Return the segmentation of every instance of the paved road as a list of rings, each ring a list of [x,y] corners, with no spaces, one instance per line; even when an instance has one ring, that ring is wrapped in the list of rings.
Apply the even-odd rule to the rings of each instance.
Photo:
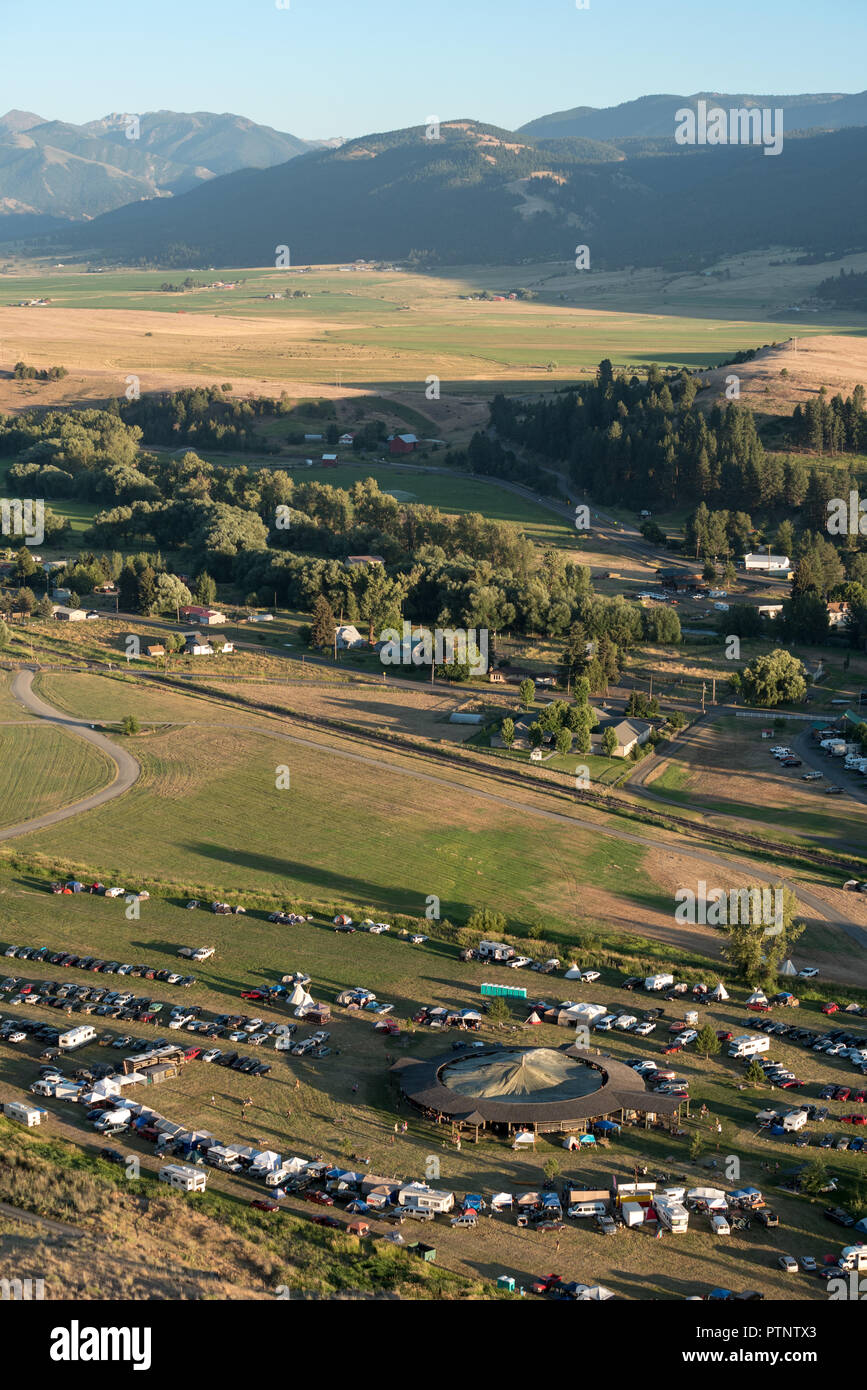
[[[16,673],[11,686],[11,694],[38,718],[77,735],[107,755],[116,770],[114,779],[105,787],[87,798],[19,824],[0,829],[0,841],[8,840],[29,832],[42,829],[97,807],[125,793],[138,780],[142,767],[134,756],[91,727],[88,722],[69,717],[49,705],[32,690],[33,671],[23,670]]]

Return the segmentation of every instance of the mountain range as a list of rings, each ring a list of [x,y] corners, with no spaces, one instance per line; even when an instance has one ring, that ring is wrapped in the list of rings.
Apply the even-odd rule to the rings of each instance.
[[[758,107],[784,110],[784,132],[841,129],[845,127],[867,125],[867,92],[851,94],[755,95],[702,92],[691,96],[649,95],[608,108],[578,107],[540,117],[519,128],[518,134],[540,139],[579,137],[603,141],[630,139],[653,139],[670,137],[674,129],[676,111],[688,107],[695,109],[700,99],[725,109]]]
[[[0,117],[0,214],[43,214],[74,219],[89,218],[132,202],[183,193],[212,178],[244,168],[260,168],[282,163],[318,146],[232,114],[149,112],[135,118],[116,113],[82,125],[44,120],[33,113],[13,110]]]
[[[0,222],[50,254],[165,267],[273,265],[277,247],[289,245],[292,264],[408,259],[428,265],[512,264],[543,259],[570,260],[579,244],[590,246],[590,269],[645,264],[697,269],[735,251],[797,246],[813,260],[864,248],[867,238],[867,96],[757,97],[710,94],[694,97],[648,97],[600,112],[585,108],[541,118],[517,133],[466,119],[315,145],[232,116],[160,112],[141,118],[140,139],[127,139],[128,117],[114,116],[81,127],[45,122],[27,112],[12,112],[0,120],[0,197],[9,196],[4,150],[16,149],[39,166],[43,194],[50,174],[58,199],[43,198],[42,211],[58,216],[63,185],[87,205],[72,222],[22,216],[25,206],[38,211],[37,199],[20,200],[19,215]],[[703,100],[720,107],[783,106],[785,139],[777,158],[755,145],[682,145],[674,142],[675,111]]]

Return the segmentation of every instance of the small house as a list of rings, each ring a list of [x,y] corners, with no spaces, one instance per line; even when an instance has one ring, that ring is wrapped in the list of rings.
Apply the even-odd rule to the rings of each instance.
[[[86,610],[79,608],[71,608],[67,606],[55,603],[52,607],[52,613],[55,620],[66,621],[84,621],[87,615]]]
[[[629,718],[607,726],[613,728],[616,741],[611,756],[622,758],[628,757],[635,747],[643,745],[649,737],[653,727],[650,723],[637,719]]]
[[[383,556],[368,554],[347,556],[345,562],[346,566],[352,568],[372,565],[376,564],[383,565],[384,561]]]
[[[789,556],[772,554],[752,553],[744,555],[744,568],[748,571],[760,571],[780,573],[788,572],[791,567],[791,562]]]
[[[829,626],[832,628],[842,628],[848,626],[850,619],[850,604],[847,602],[828,601],[826,605]]]
[[[184,633],[184,638],[185,644],[183,654],[197,656],[214,654],[214,646],[199,632]]]
[[[157,643],[148,645],[145,649],[148,657],[155,658],[164,657],[166,653],[164,645]]]

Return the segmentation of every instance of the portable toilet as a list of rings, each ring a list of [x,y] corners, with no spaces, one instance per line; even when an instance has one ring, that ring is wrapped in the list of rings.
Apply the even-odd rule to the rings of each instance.
[[[510,1292],[515,1292],[516,1283],[514,1277],[506,1275],[500,1275],[497,1279],[497,1287]]]

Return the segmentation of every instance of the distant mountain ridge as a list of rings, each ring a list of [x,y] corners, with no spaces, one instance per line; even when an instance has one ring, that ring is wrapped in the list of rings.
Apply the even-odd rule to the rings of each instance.
[[[517,133],[539,139],[579,137],[604,141],[631,139],[662,139],[673,137],[676,110],[687,107],[696,109],[699,99],[726,109],[748,107],[784,109],[784,131],[828,130],[867,125],[867,91],[855,94],[806,94],[785,96],[702,92],[689,96],[665,95],[649,95],[608,108],[581,106],[539,117],[520,127]]]
[[[137,139],[128,138],[131,117],[116,113],[82,125],[44,120],[33,113],[12,110],[0,118],[0,214],[42,214],[73,219],[90,218],[132,202],[183,193],[212,178],[244,168],[263,168],[282,163],[319,146],[230,113],[157,111],[138,115]]]
[[[278,245],[289,245],[292,265],[356,260],[406,260],[429,265],[517,264],[525,260],[573,260],[578,245],[590,246],[590,270],[643,265],[701,268],[734,251],[796,246],[818,259],[867,245],[867,128],[854,128],[816,135],[789,135],[779,158],[766,159],[760,146],[677,146],[672,139],[599,142],[573,137],[545,142],[468,120],[443,122],[439,139],[427,139],[424,126],[372,135],[261,171],[249,169],[215,178],[179,196],[129,204],[48,243],[53,253],[172,267],[269,265]]]

